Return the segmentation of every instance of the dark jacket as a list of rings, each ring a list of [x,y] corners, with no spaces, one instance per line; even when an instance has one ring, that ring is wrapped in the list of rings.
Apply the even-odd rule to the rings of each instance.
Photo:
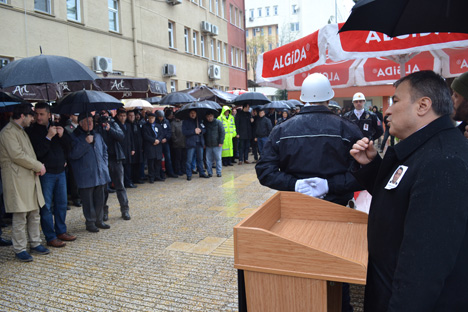
[[[182,131],[182,127],[183,121],[174,119],[171,123],[171,130],[172,134],[171,139],[173,148],[185,148],[185,137]]]
[[[164,118],[161,122],[157,116],[155,121],[156,123],[161,125],[162,132],[161,136],[161,140],[165,138],[168,142],[171,138],[172,134],[170,122],[165,118]]]
[[[142,129],[143,145],[144,151],[147,159],[153,159],[162,160],[163,155],[162,148],[162,143],[155,145],[153,144],[157,138],[160,142],[161,140],[159,134],[163,131],[160,124],[153,124],[155,130],[153,130],[153,125],[148,122],[143,125]]]
[[[329,192],[324,199],[340,204],[346,204],[353,196],[353,192],[363,189],[348,170],[353,160],[349,153],[352,146],[357,140],[361,139],[362,135],[356,125],[334,114],[326,106],[307,106],[302,109],[300,113],[288,121],[274,127],[264,147],[262,156],[256,167],[257,176],[261,184],[277,190],[288,191],[295,191],[296,180],[314,177],[324,178],[328,180]]]
[[[206,131],[204,135],[205,143],[206,147],[216,147],[223,144],[225,136],[225,132],[223,124],[220,120],[216,119],[213,119],[213,121],[209,123],[206,119],[204,122],[205,128],[206,126]]]
[[[363,113],[360,118],[360,119],[355,115],[354,110],[350,110],[352,111],[347,112],[343,117],[351,121],[357,125],[362,132],[363,136],[367,137],[371,140],[375,140],[379,138],[383,133],[383,129],[381,120],[373,113],[366,110],[365,109]]]
[[[245,112],[242,110],[240,110],[235,117],[235,120],[237,135],[239,135],[239,139],[251,139],[253,138],[252,131],[252,124],[251,120],[252,116],[251,116],[250,112]]]
[[[67,131],[64,131],[61,139],[57,134],[50,140],[46,137],[49,129],[45,126],[35,123],[25,129],[25,130],[29,137],[33,146],[37,159],[44,164],[47,173],[57,174],[63,172],[65,169],[65,164],[67,160],[67,155],[71,148],[71,139]]]
[[[87,188],[94,187],[106,184],[111,181],[108,170],[108,162],[107,147],[101,135],[93,131],[90,134],[94,136],[94,140],[92,144],[89,144],[86,140],[87,132],[83,131],[81,127],[77,127],[72,134],[72,148],[69,157],[76,183],[79,188]]]
[[[125,124],[121,124],[120,121],[116,120],[116,123],[122,131],[124,135],[124,139],[120,142],[119,142],[125,157],[124,163],[131,163],[132,153],[130,152],[135,151],[135,146],[133,136],[133,132],[130,124],[127,121]]]
[[[102,125],[96,125],[95,129],[97,133],[101,134],[107,146],[108,150],[108,154],[109,160],[113,160],[122,161],[126,159],[124,151],[121,144],[125,139],[125,135],[121,129],[113,119],[110,119],[109,123],[110,127],[108,131],[103,128]]]
[[[189,119],[183,121],[182,126],[182,130],[183,134],[186,138],[186,148],[195,148],[198,142],[201,146],[205,146],[204,137],[204,133],[206,132],[206,128],[201,120],[193,119],[189,118]],[[194,130],[198,127],[203,131],[201,133],[197,135]]]
[[[131,158],[131,162],[132,164],[139,163],[143,162],[143,145],[142,130],[140,124],[135,120],[136,121],[132,123],[128,123],[128,124],[131,129],[135,149],[135,153]]]
[[[272,130],[272,125],[270,119],[268,119],[265,115],[264,117],[260,117],[256,120],[255,127],[255,137],[258,138],[268,137]]]
[[[465,189],[468,184],[468,142],[453,125],[449,116],[442,116],[393,147],[389,147],[383,160],[378,156],[370,163],[355,173],[357,178],[373,196],[371,204],[368,225],[368,241],[369,259],[365,300],[365,311],[466,311],[468,306],[468,215],[468,194]],[[400,165],[408,167],[397,187],[389,190],[384,188]]]

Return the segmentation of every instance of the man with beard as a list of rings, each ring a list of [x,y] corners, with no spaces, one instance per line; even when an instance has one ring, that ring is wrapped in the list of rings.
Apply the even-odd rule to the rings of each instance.
[[[49,250],[41,245],[40,230],[40,215],[39,208],[45,205],[39,176],[43,176],[46,172],[44,164],[37,160],[33,147],[29,138],[24,129],[29,127],[34,117],[34,112],[29,104],[19,104],[14,107],[12,118],[8,124],[4,127],[0,133],[0,163],[6,212],[12,214],[12,236],[13,248],[17,258],[21,261],[26,262],[34,261],[32,257],[26,250],[28,239],[31,247],[31,252],[35,252],[39,254],[48,254]]]
[[[468,71],[454,80],[451,85],[452,91],[452,99],[454,106],[454,112],[453,119],[456,121],[462,121],[458,128],[468,139]]]

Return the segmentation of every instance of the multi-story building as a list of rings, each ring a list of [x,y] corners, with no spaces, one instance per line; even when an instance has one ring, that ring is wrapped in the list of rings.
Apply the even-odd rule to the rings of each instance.
[[[244,0],[168,0],[164,1],[148,0],[39,0],[31,1],[9,0],[0,0],[0,24],[3,30],[0,37],[0,65],[19,58],[38,55],[41,47],[44,54],[59,55],[70,57],[80,61],[99,73],[106,72],[119,75],[148,78],[167,82],[167,90],[176,91],[199,85],[206,85],[225,90],[246,88],[246,77],[244,19]]]

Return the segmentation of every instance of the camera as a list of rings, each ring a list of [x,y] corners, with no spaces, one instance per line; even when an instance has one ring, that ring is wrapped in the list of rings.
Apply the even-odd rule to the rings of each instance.
[[[109,123],[111,119],[110,116],[100,116],[98,119],[98,123],[100,124]]]

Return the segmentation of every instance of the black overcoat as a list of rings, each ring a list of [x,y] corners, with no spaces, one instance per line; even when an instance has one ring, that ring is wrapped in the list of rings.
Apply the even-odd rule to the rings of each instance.
[[[142,126],[143,146],[145,154],[148,159],[153,159],[162,160],[163,155],[162,148],[162,142],[157,145],[153,145],[153,144],[157,138],[161,142],[161,138],[153,130],[151,124],[148,122]],[[158,134],[162,132],[162,128],[160,124],[155,123],[155,128]]]

